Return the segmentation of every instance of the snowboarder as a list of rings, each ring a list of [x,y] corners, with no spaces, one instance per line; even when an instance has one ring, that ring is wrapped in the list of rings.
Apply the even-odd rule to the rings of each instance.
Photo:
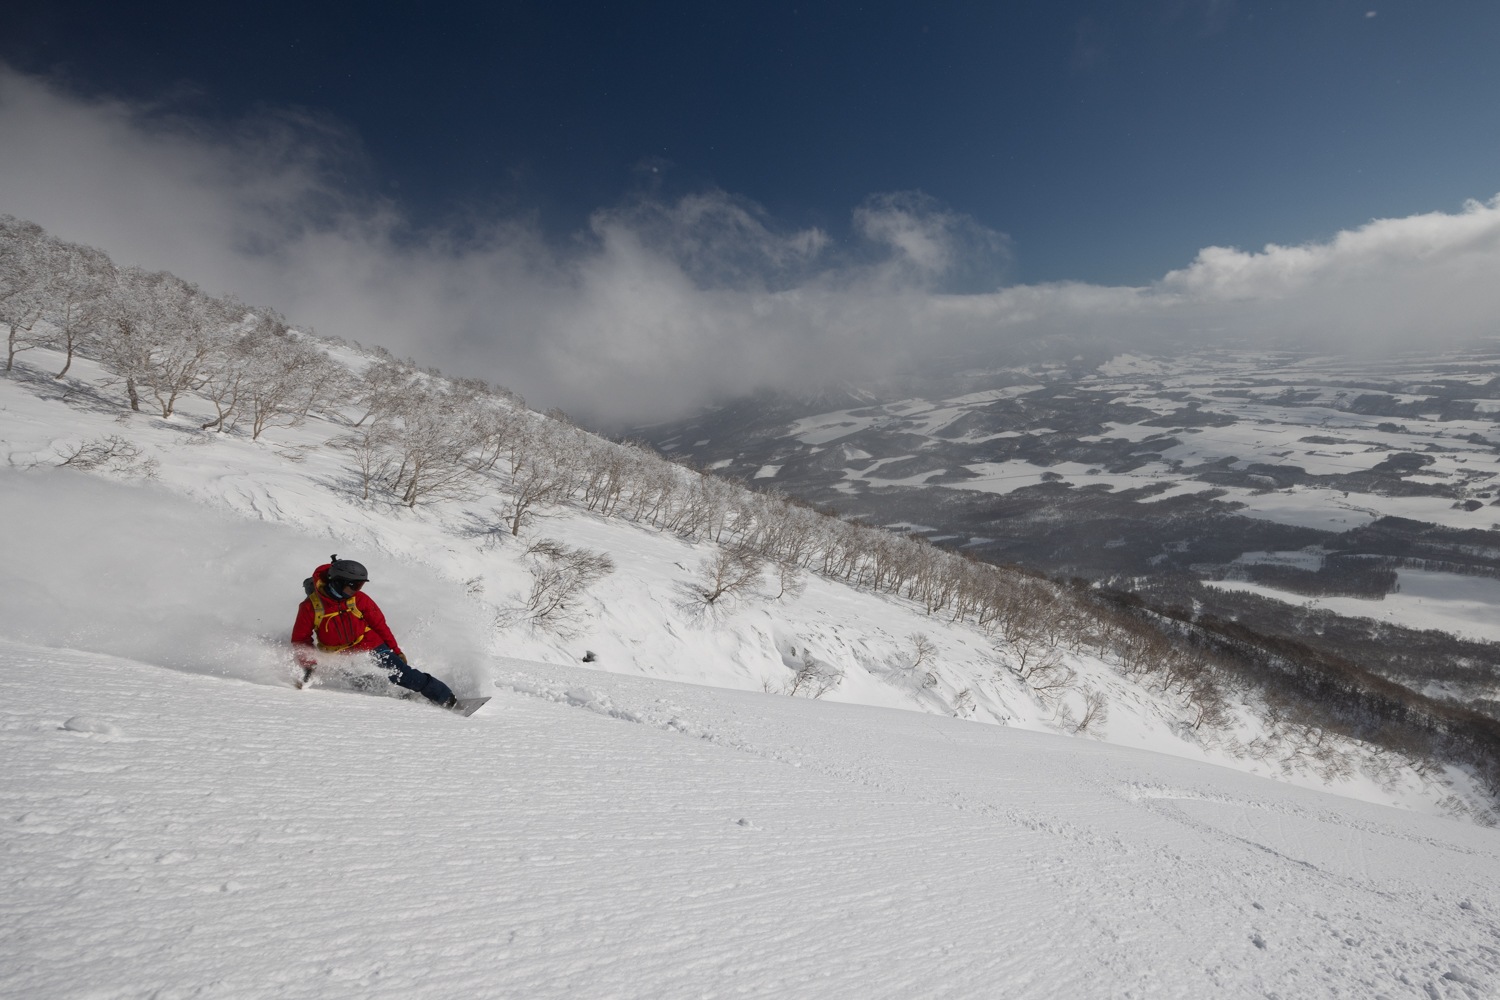
[[[420,694],[441,707],[453,708],[457,701],[451,689],[440,680],[412,667],[407,661],[378,606],[362,589],[369,579],[366,568],[360,562],[340,559],[334,554],[329,563],[318,567],[304,585],[307,597],[299,607],[290,641],[297,647],[313,646],[324,652],[369,653],[372,660],[388,673],[391,682]],[[318,662],[311,654],[299,648],[296,653],[297,661],[304,671],[302,684],[309,680]]]

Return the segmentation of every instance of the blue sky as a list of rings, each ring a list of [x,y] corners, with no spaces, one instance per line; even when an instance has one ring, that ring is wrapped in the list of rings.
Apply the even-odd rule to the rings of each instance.
[[[15,4],[0,26],[0,51],[15,66],[138,99],[174,98],[205,119],[235,119],[264,106],[306,108],[348,125],[369,156],[362,181],[395,198],[421,222],[479,210],[537,211],[551,230],[575,229],[589,213],[654,183],[670,193],[714,186],[756,202],[783,224],[841,231],[854,208],[874,193],[918,190],[1013,240],[1008,281],[1144,282],[1187,262],[1201,245],[1257,246],[1317,239],[1372,218],[1446,208],[1500,191],[1500,5],[1482,0],[1238,2],[1219,0],[1136,2],[721,3],[381,5],[81,4]]]
[[[306,314],[336,333],[347,323],[300,278],[270,276],[268,256],[292,272],[300,252],[348,265],[319,279],[344,298],[429,272],[407,299],[463,299],[463,273],[513,289],[554,288],[555,302],[469,304],[436,322],[403,316],[449,364],[513,351],[501,374],[550,398],[568,395],[557,372],[599,353],[583,340],[544,363],[524,331],[589,323],[632,346],[703,352],[705,373],[726,344],[777,342],[742,313],[771,314],[820,360],[871,350],[849,331],[886,327],[876,347],[937,333],[928,309],[960,311],[967,339],[1026,320],[1028,336],[1107,326],[1126,288],[1194,307],[1155,327],[1224,329],[1228,318],[1192,311],[1249,273],[1285,273],[1288,247],[1324,247],[1326,287],[1349,286],[1341,261],[1355,258],[1363,281],[1389,228],[1363,241],[1345,239],[1375,221],[1443,217],[1401,229],[1404,254],[1433,226],[1458,239],[1468,198],[1485,205],[1500,191],[1500,5],[1489,0],[1404,2],[1156,0],[1134,3],[885,3],[362,5],[105,4],[54,0],[0,11],[0,168],[0,207],[133,261],[166,267]],[[1275,315],[1346,316],[1332,292],[1301,314],[1284,304]],[[599,316],[557,318],[589,290],[600,297]],[[908,323],[898,330],[890,303],[916,297]],[[1470,333],[1483,301],[1466,306],[1454,330]],[[780,344],[751,369],[772,381]],[[375,308],[361,322],[403,340]],[[1410,322],[1378,331],[1387,340],[1412,333]],[[1085,286],[1060,306],[1060,284]],[[623,288],[653,290],[622,304]]]

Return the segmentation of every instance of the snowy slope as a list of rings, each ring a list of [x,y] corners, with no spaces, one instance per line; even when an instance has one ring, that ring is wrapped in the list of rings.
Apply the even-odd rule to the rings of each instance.
[[[911,712],[771,696],[510,660],[495,664],[495,700],[470,721],[397,700],[275,687],[184,673],[106,655],[0,643],[0,830],[0,996],[35,999],[130,997],[673,998],[684,997],[1487,998],[1500,989],[1500,837],[1490,829],[1349,800],[1157,754]]]
[[[756,691],[786,692],[801,663],[830,663],[842,676],[825,700],[910,709],[1041,731],[1071,732],[1090,692],[1109,700],[1109,718],[1090,733],[1112,743],[1210,761],[1371,801],[1442,814],[1486,816],[1491,803],[1458,768],[1422,772],[1357,745],[1340,744],[1357,766],[1336,775],[1290,750],[1256,760],[1241,749],[1264,733],[1254,712],[1242,707],[1220,731],[1194,730],[1190,707],[1121,676],[1117,669],[1081,652],[1059,654],[1079,680],[1059,696],[1043,699],[1000,663],[991,637],[923,613],[918,606],[810,576],[799,595],[773,599],[774,590],[706,612],[683,595],[714,546],[556,506],[518,539],[495,529],[497,499],[436,504],[414,510],[353,499],[338,485],[348,458],[326,445],[344,429],[316,418],[297,428],[275,428],[257,442],[245,435],[203,433],[190,397],[171,419],[119,411],[100,372],[84,360],[65,384],[46,377],[47,352],[35,351],[0,388],[0,442],[10,469],[0,470],[9,521],[23,526],[7,553],[10,573],[0,585],[0,638],[122,656],[185,670],[285,686],[293,675],[285,641],[305,576],[332,551],[366,562],[375,578],[372,588],[413,662],[447,680],[462,694],[484,690],[497,655],[564,664],[588,661],[599,669]],[[583,619],[566,636],[515,625],[512,610],[524,600],[533,569],[524,554],[530,541],[551,537],[608,554],[619,569],[592,589]],[[55,466],[80,443],[112,436],[130,440],[155,467],[149,479],[130,468],[84,474]],[[912,669],[917,634],[933,648],[919,671]]]

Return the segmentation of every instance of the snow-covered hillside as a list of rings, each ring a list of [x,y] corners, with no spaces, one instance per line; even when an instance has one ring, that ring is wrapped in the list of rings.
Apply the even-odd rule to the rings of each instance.
[[[707,605],[693,592],[719,547],[554,503],[515,538],[504,527],[499,497],[438,501],[414,508],[359,498],[347,483],[348,453],[328,444],[348,429],[323,417],[269,430],[260,438],[199,430],[214,412],[187,396],[168,420],[108,405],[108,379],[86,360],[61,382],[42,374],[49,357],[39,350],[1,385],[8,523],[23,527],[9,549],[0,638],[121,656],[189,671],[285,686],[293,675],[286,640],[304,577],[332,551],[367,563],[375,579],[369,592],[379,600],[414,663],[448,680],[462,695],[487,692],[491,663],[501,655],[767,693],[820,694],[824,700],[909,709],[1040,731],[1071,733],[1213,762],[1377,802],[1444,814],[1488,817],[1489,801],[1460,768],[1419,769],[1397,756],[1330,736],[1314,753],[1292,740],[1253,755],[1269,736],[1254,705],[1228,706],[1215,726],[1193,727],[1196,708],[1177,694],[1145,685],[1081,648],[1027,648],[1028,667],[1047,656],[1057,671],[1024,677],[1005,642],[914,604],[805,574],[780,594],[769,570],[754,591]],[[533,628],[519,614],[539,567],[529,548],[543,538],[607,555],[616,568],[588,591],[573,619],[560,628]],[[120,458],[86,473],[59,465],[85,442],[124,441]],[[370,359],[345,349],[340,360],[356,369]]]
[[[1422,771],[1343,740],[1344,770],[1236,753],[1264,730],[1243,705],[1212,731],[1184,725],[1184,705],[1085,651],[1053,649],[1078,679],[1052,696],[1024,683],[984,633],[900,600],[807,575],[781,595],[769,569],[754,593],[707,606],[692,593],[717,547],[556,503],[513,538],[491,499],[450,499],[413,508],[361,499],[348,486],[349,452],[328,445],[348,428],[321,416],[261,435],[204,433],[213,409],[189,395],[170,418],[124,412],[102,372],[85,360],[59,382],[38,349],[0,383],[6,570],[0,580],[0,784],[6,847],[0,862],[0,994],[30,997],[335,996],[685,997],[690,996],[1488,996],[1500,980],[1497,834],[1443,815],[1482,815],[1487,801],[1458,768]],[[330,663],[322,689],[293,690],[286,640],[303,577],[332,551],[366,562],[379,600],[415,663],[493,702],[469,721],[399,699],[345,694]],[[564,635],[517,620],[539,566],[526,550],[545,538],[609,555],[616,569],[593,586]],[[89,441],[116,445],[89,473],[58,466]],[[1109,718],[1071,739],[1090,692],[1105,694]],[[823,698],[786,696],[813,666]]]

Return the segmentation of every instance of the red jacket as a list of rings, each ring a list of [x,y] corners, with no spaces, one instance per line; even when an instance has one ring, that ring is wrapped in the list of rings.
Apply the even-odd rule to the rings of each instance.
[[[315,634],[315,613],[311,596],[299,606],[291,638],[292,643],[356,652],[372,650],[386,644],[399,656],[404,656],[381,611],[374,601],[361,591],[354,594],[354,604],[358,614],[351,613],[347,601],[336,600],[326,591],[326,573],[328,568],[326,564],[317,568],[313,575],[315,591],[323,606],[324,617]]]

